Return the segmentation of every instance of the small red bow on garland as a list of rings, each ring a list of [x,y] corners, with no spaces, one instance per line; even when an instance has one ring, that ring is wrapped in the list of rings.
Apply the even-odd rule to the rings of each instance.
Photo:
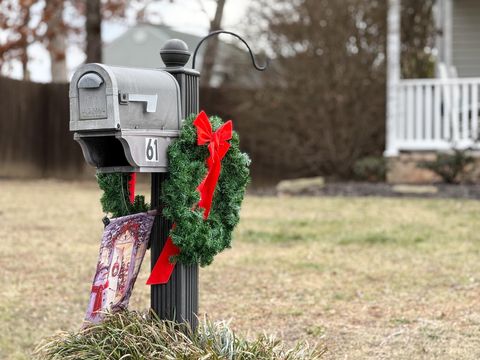
[[[231,119],[223,124],[220,128],[213,132],[209,119],[205,112],[201,111],[193,123],[197,130],[197,145],[201,146],[208,144],[209,154],[207,161],[208,173],[197,188],[200,194],[200,200],[197,207],[204,208],[204,219],[208,219],[212,204],[215,190],[221,170],[221,161],[224,157],[231,146],[227,141],[232,138],[233,125]],[[173,242],[169,236],[155,265],[147,282],[148,285],[163,284],[167,283],[173,271],[175,264],[170,262],[170,258],[179,254],[180,250]]]

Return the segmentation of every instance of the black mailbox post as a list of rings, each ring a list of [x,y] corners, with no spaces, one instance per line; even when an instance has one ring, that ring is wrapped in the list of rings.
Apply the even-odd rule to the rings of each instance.
[[[151,292],[151,307],[161,319],[173,320],[177,322],[188,322],[194,329],[197,325],[198,301],[198,265],[187,266],[177,263],[168,284],[152,285]],[[159,52],[165,65],[165,70],[174,76],[180,86],[182,118],[199,111],[199,71],[185,68],[190,56],[187,45],[183,41],[174,39],[167,42]],[[153,268],[167,240],[172,224],[161,215],[156,219],[152,229],[151,242],[151,267]],[[152,209],[157,209],[161,212],[163,207],[160,198],[164,181],[168,178],[168,173],[152,173],[151,192],[151,203]]]

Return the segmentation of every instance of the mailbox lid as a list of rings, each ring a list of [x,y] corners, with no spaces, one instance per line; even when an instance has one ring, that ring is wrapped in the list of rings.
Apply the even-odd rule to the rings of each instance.
[[[120,123],[122,129],[144,129],[179,130],[181,126],[181,98],[179,84],[173,76],[164,70],[120,67],[112,66],[110,68],[117,81],[118,93],[119,99]]]
[[[162,70],[109,66],[101,64],[87,64],[80,67],[75,73],[70,84],[70,131],[89,131],[115,129],[146,129],[179,130],[181,125],[181,99],[179,85],[172,75]]]

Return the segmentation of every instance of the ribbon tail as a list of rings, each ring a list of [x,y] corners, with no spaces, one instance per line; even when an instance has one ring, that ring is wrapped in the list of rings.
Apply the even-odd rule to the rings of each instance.
[[[199,207],[205,208],[204,215],[204,219],[208,218],[211,208],[216,187],[220,173],[221,169],[221,165],[219,161],[216,161],[213,165],[202,184],[201,189],[201,198],[199,202]]]
[[[156,263],[146,283],[148,285],[153,285],[164,284],[168,283],[175,266],[175,263],[170,263],[170,258],[179,254],[180,250],[173,242],[169,236]]]
[[[135,199],[135,194],[136,178],[136,174],[137,173],[133,172],[131,173],[130,174],[130,178],[128,182],[128,186],[129,198],[130,203],[133,204]]]

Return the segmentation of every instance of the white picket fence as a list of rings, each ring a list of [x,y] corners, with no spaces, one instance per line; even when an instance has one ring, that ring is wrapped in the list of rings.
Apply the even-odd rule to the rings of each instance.
[[[397,101],[397,114],[394,125],[388,130],[395,132],[390,138],[396,151],[407,150],[445,150],[453,147],[460,148],[479,148],[477,141],[479,137],[479,112],[480,78],[458,78],[454,79],[417,79],[401,80],[398,86]]]

